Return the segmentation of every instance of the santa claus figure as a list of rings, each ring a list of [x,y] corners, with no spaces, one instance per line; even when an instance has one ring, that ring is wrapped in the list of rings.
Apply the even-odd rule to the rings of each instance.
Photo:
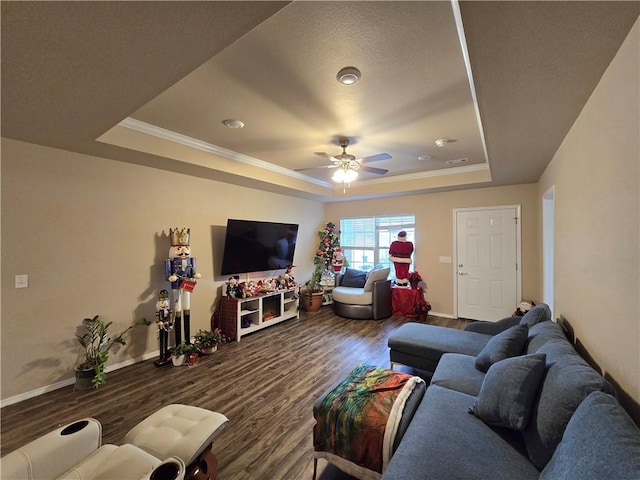
[[[341,271],[343,267],[345,259],[345,257],[340,247],[333,251],[332,260],[332,264],[335,274],[339,274]]]
[[[411,256],[414,250],[413,243],[407,240],[407,235],[406,231],[400,231],[397,236],[397,240],[393,241],[390,246],[389,253],[389,258],[394,264],[396,276],[396,284],[400,286],[408,286],[409,282],[408,280],[409,268],[411,261]]]

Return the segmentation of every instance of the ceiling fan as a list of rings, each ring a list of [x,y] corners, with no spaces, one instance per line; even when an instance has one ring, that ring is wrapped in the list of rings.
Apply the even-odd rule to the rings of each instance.
[[[313,169],[322,168],[337,169],[332,178],[335,182],[348,183],[352,181],[356,178],[359,171],[382,175],[386,174],[389,170],[385,169],[365,166],[362,165],[365,163],[390,159],[393,158],[387,153],[382,153],[357,159],[355,156],[347,153],[346,149],[349,144],[349,137],[339,137],[339,146],[343,149],[342,153],[335,156],[331,156],[324,152],[314,152],[314,154],[328,160],[333,164],[317,167],[298,169],[297,171],[309,170]]]

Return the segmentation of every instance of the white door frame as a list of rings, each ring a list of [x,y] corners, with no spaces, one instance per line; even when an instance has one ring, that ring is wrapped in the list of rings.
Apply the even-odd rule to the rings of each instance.
[[[458,269],[457,248],[457,212],[482,211],[486,211],[513,208],[516,210],[516,259],[517,263],[516,280],[516,293],[518,299],[522,299],[522,281],[521,240],[521,205],[507,205],[483,207],[453,208],[453,262],[452,266],[453,282],[453,316],[458,319],[458,302],[457,273]]]
[[[551,186],[542,196],[542,256],[543,292],[542,301],[548,305],[552,313],[552,319],[554,317],[555,269],[555,186]]]

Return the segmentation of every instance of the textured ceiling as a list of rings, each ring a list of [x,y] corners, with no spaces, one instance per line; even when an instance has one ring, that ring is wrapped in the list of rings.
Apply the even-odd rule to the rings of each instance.
[[[640,2],[339,2],[2,2],[2,136],[272,191],[329,200],[535,182],[546,167],[640,12]],[[390,170],[384,177],[365,173],[344,192],[329,181],[328,162],[313,152],[340,153],[337,136],[348,136],[352,142],[347,151],[358,157],[388,152],[393,158],[369,165]],[[344,66],[356,66],[363,72],[360,83],[346,87],[335,81],[336,73]],[[245,129],[231,131],[221,123],[230,117],[244,121]],[[442,137],[456,140],[441,149],[433,141]],[[419,155],[430,155],[431,160],[417,160]],[[464,157],[466,163],[446,164]]]

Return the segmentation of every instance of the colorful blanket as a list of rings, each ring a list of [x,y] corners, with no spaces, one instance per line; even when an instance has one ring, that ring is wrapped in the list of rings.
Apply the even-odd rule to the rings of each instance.
[[[314,416],[316,423],[314,430],[314,449],[316,458],[325,458],[350,474],[362,478],[380,478],[392,454],[394,440],[406,401],[417,383],[422,382],[420,378],[386,369],[362,364],[358,366],[320,402],[314,408]]]

